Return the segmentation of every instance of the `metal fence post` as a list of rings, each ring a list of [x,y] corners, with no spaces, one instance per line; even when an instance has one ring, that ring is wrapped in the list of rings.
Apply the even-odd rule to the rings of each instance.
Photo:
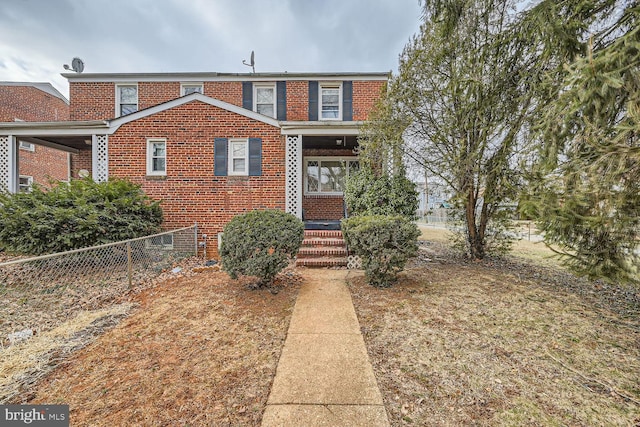
[[[128,280],[129,286],[131,289],[132,285],[132,258],[131,243],[127,242],[126,246],[127,248],[127,262]]]
[[[195,251],[194,256],[198,257],[198,228],[197,223],[198,222],[194,223],[194,243]]]

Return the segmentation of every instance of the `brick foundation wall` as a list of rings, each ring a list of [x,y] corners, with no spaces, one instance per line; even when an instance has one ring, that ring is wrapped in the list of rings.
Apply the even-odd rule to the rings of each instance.
[[[314,195],[312,196],[303,196],[303,200],[302,204],[304,220],[338,220],[343,218],[343,196],[334,196]]]
[[[154,199],[161,200],[165,218],[164,226],[169,229],[187,226],[197,222],[200,230],[209,236],[208,257],[217,257],[216,236],[233,216],[256,209],[285,209],[285,145],[279,129],[263,123],[196,101],[123,125],[118,131],[109,137],[109,176],[127,178],[141,185],[144,191]],[[214,175],[214,141],[215,137],[234,138],[262,137],[262,176],[227,177]],[[167,177],[146,177],[146,154],[147,138],[166,138]]]

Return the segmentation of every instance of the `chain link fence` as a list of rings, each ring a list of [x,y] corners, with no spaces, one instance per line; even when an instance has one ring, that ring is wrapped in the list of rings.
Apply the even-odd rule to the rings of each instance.
[[[0,263],[0,341],[3,345],[17,332],[42,331],[50,329],[83,310],[93,310],[113,304],[130,289],[157,276],[174,265],[178,260],[197,255],[197,225],[130,240],[31,258]]]

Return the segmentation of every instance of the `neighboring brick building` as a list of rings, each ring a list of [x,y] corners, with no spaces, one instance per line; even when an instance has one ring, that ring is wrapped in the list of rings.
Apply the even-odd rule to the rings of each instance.
[[[0,122],[12,122],[16,121],[39,122],[65,121],[69,119],[69,104],[65,97],[61,94],[49,83],[15,82],[0,82]],[[48,187],[50,180],[65,181],[70,178],[70,153],[31,142],[25,140],[19,143],[19,186],[20,190],[27,190],[34,182]]]
[[[344,216],[342,188],[347,175],[357,169],[357,135],[388,79],[388,73],[279,73],[257,74],[183,73],[154,73],[150,74],[65,74],[70,84],[70,120],[53,125],[17,123],[0,125],[0,185],[12,186],[11,151],[19,139],[35,138],[70,147],[79,151],[73,169],[74,177],[84,168],[98,181],[120,176],[139,183],[148,194],[162,201],[167,229],[198,223],[201,230],[213,238],[234,215],[254,209],[276,208],[290,212],[307,221],[336,221]],[[8,147],[3,175],[2,145]]]

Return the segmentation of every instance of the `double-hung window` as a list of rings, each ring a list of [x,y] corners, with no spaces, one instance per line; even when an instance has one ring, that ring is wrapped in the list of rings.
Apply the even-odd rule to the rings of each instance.
[[[254,101],[254,111],[267,116],[275,118],[276,116],[276,90],[274,84],[255,84],[253,89],[254,91],[253,97]]]
[[[248,139],[229,139],[229,152],[228,158],[229,160],[228,175],[248,175]]]
[[[357,159],[351,158],[329,157],[324,157],[320,158],[305,158],[305,192],[308,194],[328,194],[339,195],[343,194],[345,183],[348,176],[356,172],[359,167],[359,163]]]
[[[341,120],[341,84],[327,84],[320,84],[320,120]]]
[[[118,117],[127,115],[138,111],[138,88],[136,84],[122,84],[116,86],[116,114]]]
[[[166,175],[166,139],[147,139],[147,175],[163,176]]]
[[[181,96],[190,95],[188,94],[197,93],[203,94],[203,84],[201,83],[182,83],[181,86]]]

